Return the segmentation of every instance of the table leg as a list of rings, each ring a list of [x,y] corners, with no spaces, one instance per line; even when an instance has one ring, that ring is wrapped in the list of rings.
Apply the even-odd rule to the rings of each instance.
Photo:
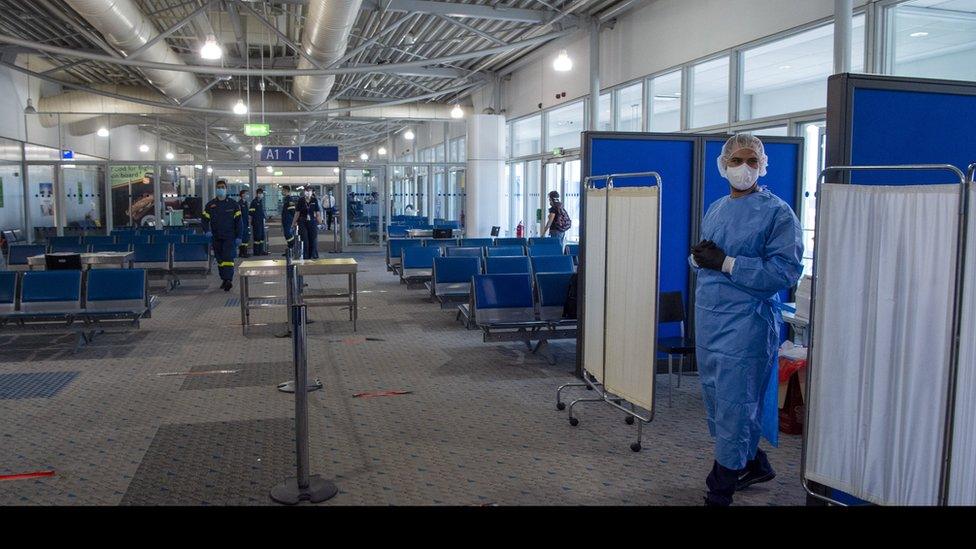
[[[247,283],[247,276],[240,276],[240,301],[241,313],[242,331],[243,335],[246,335],[247,319],[247,309],[246,305],[248,293],[246,289]]]
[[[353,315],[354,331],[357,331],[358,315],[358,274],[354,273],[351,275],[352,279],[352,305]]]

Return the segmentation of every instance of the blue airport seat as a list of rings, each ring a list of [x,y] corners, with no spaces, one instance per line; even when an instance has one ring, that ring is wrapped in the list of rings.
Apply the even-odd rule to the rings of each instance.
[[[557,243],[547,243],[545,244],[538,244],[528,247],[528,254],[530,257],[543,256],[564,256],[561,246]]]
[[[92,253],[105,252],[126,252],[131,251],[131,245],[124,243],[108,243],[106,244],[92,244],[91,249]]]
[[[116,235],[116,242],[132,245],[145,244],[149,244],[150,240],[150,235],[142,235],[131,233],[124,233]]]
[[[524,256],[516,257],[489,257],[485,260],[486,264],[485,274],[530,274],[531,268],[529,258]]]
[[[50,248],[50,253],[87,253],[90,247],[86,244],[52,244]]]
[[[528,239],[528,245],[531,246],[542,244],[560,244],[560,240],[555,237],[532,237]]]
[[[405,238],[407,235],[407,227],[400,225],[389,225],[388,228],[388,238]]]
[[[433,265],[434,257],[441,257],[441,250],[438,246],[428,247],[413,246],[402,248],[401,253],[400,275],[401,281],[412,278],[428,278],[432,277],[433,271]]]
[[[487,257],[525,256],[525,249],[521,246],[495,246],[486,248]]]
[[[33,245],[11,245],[8,249],[7,268],[10,270],[28,270],[28,258],[32,256],[41,255],[47,253],[47,245],[35,244]]]
[[[181,235],[194,234],[194,229],[190,227],[167,227],[163,229],[163,233],[169,235]]]
[[[481,259],[477,257],[435,257],[433,264],[433,293],[437,298],[466,297],[470,294],[471,277],[481,274]]]
[[[525,238],[514,238],[505,237],[501,238],[497,238],[493,241],[495,246],[525,246],[527,242]]]
[[[557,321],[563,319],[563,311],[567,296],[572,273],[536,273],[536,287],[538,292],[540,311],[540,319]]]
[[[160,243],[175,244],[182,243],[184,238],[183,234],[165,234],[158,232],[154,234],[153,233],[151,242],[155,244]]]
[[[465,247],[490,247],[494,245],[492,238],[462,238],[460,241],[460,246]]]
[[[474,313],[476,321],[480,326],[530,323],[536,321],[531,277],[527,274],[487,274],[473,276]]]
[[[148,309],[147,274],[144,269],[101,269],[88,272],[85,306],[86,311],[99,311],[132,312],[142,314]]]
[[[423,241],[418,239],[390,239],[387,243],[387,263],[389,267],[393,268],[399,265],[401,260],[401,253],[404,248],[411,247],[423,247]]]
[[[48,245],[54,247],[52,246],[67,245],[81,245],[81,237],[77,235],[74,236],[53,236],[48,238]]]
[[[0,313],[5,313],[14,312],[16,305],[17,283],[18,273],[10,271],[2,271],[0,274]]]
[[[186,234],[184,237],[184,243],[189,244],[200,244],[211,245],[211,237],[204,234],[192,233],[194,234]]]
[[[472,257],[482,257],[483,253],[483,248],[479,247],[445,247],[446,256],[451,257],[465,256]]]
[[[573,273],[574,267],[572,257],[564,255],[556,256],[536,256],[531,258],[533,271],[535,273]]]
[[[454,247],[458,246],[458,240],[453,238],[447,239],[440,239],[427,238],[423,239],[424,245],[430,247],[439,247],[441,248]]]
[[[565,255],[575,256],[579,256],[579,244],[567,244],[564,249]]]
[[[82,242],[85,244],[93,246],[97,244],[101,245],[104,244],[115,244],[115,236],[93,235],[83,237]]]
[[[433,226],[435,228],[452,229],[456,230],[460,229],[459,221],[455,220],[443,220],[435,219]]]
[[[184,243],[177,243],[172,245],[173,252],[172,265],[173,269],[209,269],[210,265],[210,251],[208,245],[199,243],[194,244]]]
[[[115,228],[110,233],[111,236],[126,235],[131,235],[135,234],[135,230],[132,228]]]
[[[23,275],[21,290],[21,312],[27,313],[36,312],[78,312],[81,308],[81,293],[82,271],[78,270],[57,270],[53,271],[29,271]]]
[[[170,254],[171,244],[160,243],[158,244],[135,244],[133,247],[133,267],[148,269],[165,270],[170,270]]]

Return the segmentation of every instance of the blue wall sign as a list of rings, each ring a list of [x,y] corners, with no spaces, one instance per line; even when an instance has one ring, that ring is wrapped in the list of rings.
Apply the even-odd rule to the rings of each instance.
[[[261,162],[338,162],[338,147],[330,146],[303,146],[301,147],[264,147],[261,152]]]
[[[74,158],[74,154],[73,150],[67,149],[63,150],[62,151],[62,159],[67,160],[75,159]]]

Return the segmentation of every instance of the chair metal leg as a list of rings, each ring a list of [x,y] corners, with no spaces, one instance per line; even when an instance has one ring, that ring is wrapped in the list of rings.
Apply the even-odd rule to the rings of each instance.
[[[679,356],[679,372],[677,384],[677,387],[680,388],[681,384],[681,378],[683,374],[683,362],[684,356],[683,354]]]
[[[672,405],[672,388],[673,366],[672,355],[668,353],[668,371],[669,376],[668,378],[669,382],[668,404],[670,408]]]

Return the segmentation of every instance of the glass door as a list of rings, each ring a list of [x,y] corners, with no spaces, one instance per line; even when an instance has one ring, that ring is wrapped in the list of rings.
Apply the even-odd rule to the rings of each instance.
[[[377,246],[381,244],[381,230],[383,197],[381,195],[383,188],[383,168],[365,168],[361,169],[343,169],[345,188],[345,240],[347,244],[354,246]]]
[[[28,199],[28,233],[26,237],[33,243],[44,243],[51,237],[57,235],[55,188],[55,165],[28,165],[27,174],[29,194]]]
[[[151,164],[128,164],[109,166],[109,177],[111,192],[111,203],[113,227],[155,227],[155,201],[154,188],[155,166]]]
[[[101,165],[62,165],[60,176],[60,222],[65,236],[105,235],[106,231],[104,200],[102,189],[105,175],[105,167]]]
[[[465,213],[466,193],[465,180],[466,172],[465,168],[451,167],[448,173],[448,208],[447,219],[453,221],[458,221],[459,227],[463,230],[465,226]]]
[[[545,164],[545,194],[543,198],[542,229],[549,215],[548,192],[557,191],[565,209],[573,223],[571,227],[566,233],[565,238],[566,242],[576,242],[579,238],[580,179],[581,160],[577,159],[561,159]]]

